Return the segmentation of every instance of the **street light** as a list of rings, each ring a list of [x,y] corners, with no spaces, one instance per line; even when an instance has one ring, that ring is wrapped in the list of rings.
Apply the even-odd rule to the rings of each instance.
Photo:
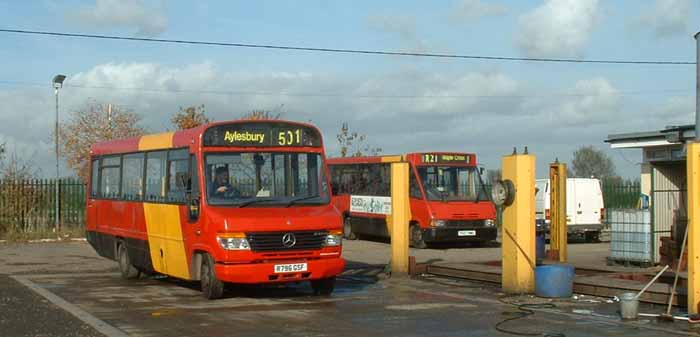
[[[66,76],[61,74],[59,74],[53,77],[53,86],[55,90],[55,149],[56,169],[55,192],[55,230],[58,234],[60,224],[59,209],[59,160],[58,128],[59,124],[58,117],[59,119],[59,89],[61,89]]]

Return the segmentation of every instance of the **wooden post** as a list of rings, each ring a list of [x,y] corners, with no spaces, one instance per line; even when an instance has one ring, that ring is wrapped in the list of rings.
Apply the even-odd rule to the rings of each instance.
[[[391,164],[391,204],[392,212],[391,216],[386,218],[390,222],[392,257],[391,263],[392,271],[392,276],[396,275],[403,276],[408,274],[409,270],[409,232],[410,213],[409,192],[409,164],[405,162],[396,162]]]

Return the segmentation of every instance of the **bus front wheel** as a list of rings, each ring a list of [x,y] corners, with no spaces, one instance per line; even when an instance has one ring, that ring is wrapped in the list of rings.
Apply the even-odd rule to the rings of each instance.
[[[357,235],[352,231],[352,225],[350,217],[346,217],[344,220],[344,229],[343,227],[344,238],[348,240],[355,240],[357,239]]]
[[[201,279],[201,290],[205,298],[210,299],[217,299],[223,297],[224,284],[218,278],[216,274],[215,267],[215,263],[213,258],[208,254],[204,254],[200,271]]]
[[[427,248],[427,244],[426,243],[423,239],[423,233],[421,227],[417,224],[413,224],[410,228],[410,242],[411,246],[415,248],[422,249]]]
[[[120,242],[117,249],[118,255],[118,261],[120,273],[122,278],[127,279],[134,279],[138,278],[140,274],[139,270],[134,267],[130,262],[130,260],[126,246],[125,242]]]
[[[311,283],[312,288],[315,295],[319,295],[326,296],[330,295],[333,292],[336,280],[334,276],[330,278],[316,280],[312,280]]]

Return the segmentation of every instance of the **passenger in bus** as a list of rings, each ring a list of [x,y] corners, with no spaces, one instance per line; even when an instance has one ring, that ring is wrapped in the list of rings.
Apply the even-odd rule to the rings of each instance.
[[[229,180],[229,175],[227,167],[218,167],[215,171],[215,178],[211,185],[209,189],[211,196],[218,197],[222,197],[237,198],[241,196],[241,194],[239,190],[233,187]]]

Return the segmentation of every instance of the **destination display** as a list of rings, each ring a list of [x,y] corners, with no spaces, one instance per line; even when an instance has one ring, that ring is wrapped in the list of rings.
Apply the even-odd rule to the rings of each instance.
[[[261,147],[280,146],[284,147],[293,146],[304,146],[321,147],[321,139],[319,133],[314,129],[306,126],[283,123],[265,123],[257,122],[255,123],[238,123],[214,126],[206,130],[204,134],[203,141],[203,146],[224,146]]]
[[[426,164],[441,164],[439,163],[445,164],[454,163],[471,164],[471,155],[465,154],[433,154],[427,153],[422,155],[422,162]]]

